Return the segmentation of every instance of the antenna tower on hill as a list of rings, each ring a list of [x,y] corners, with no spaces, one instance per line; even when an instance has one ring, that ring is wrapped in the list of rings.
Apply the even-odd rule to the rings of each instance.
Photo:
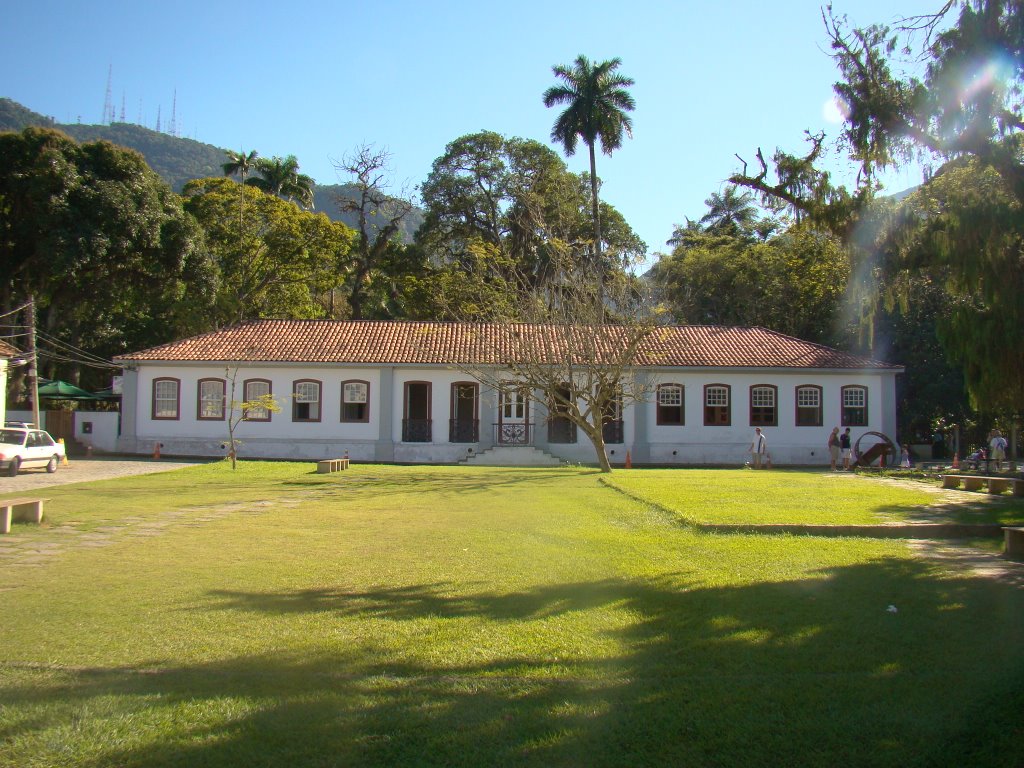
[[[158,105],[158,109],[155,129],[157,132],[161,132],[161,107],[162,106]]]
[[[120,113],[120,122],[123,123],[126,121],[125,98],[125,94],[123,90],[122,99]]]
[[[108,77],[106,87],[104,104],[101,123],[109,124],[113,122],[114,107],[112,101],[112,64],[108,66]]]
[[[177,137],[176,114],[176,88],[173,93],[172,108],[172,114],[170,123],[169,132],[171,136]]]

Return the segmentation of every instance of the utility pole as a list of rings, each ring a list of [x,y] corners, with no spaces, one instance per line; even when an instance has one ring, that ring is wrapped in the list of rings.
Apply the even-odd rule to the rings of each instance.
[[[36,344],[36,316],[34,304],[34,296],[30,295],[26,306],[28,334],[28,384],[32,405],[32,412],[33,426],[37,429],[41,428],[39,406],[37,357]]]

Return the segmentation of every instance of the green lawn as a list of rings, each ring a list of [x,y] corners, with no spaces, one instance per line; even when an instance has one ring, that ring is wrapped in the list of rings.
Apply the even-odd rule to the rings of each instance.
[[[960,505],[937,514],[934,509],[921,510],[937,503],[936,495],[925,490],[938,487],[936,481],[912,481],[894,486],[887,477],[880,482],[867,482],[864,476],[848,473],[792,471],[679,470],[665,469],[614,472],[607,481],[610,486],[671,511],[687,522],[698,524],[808,524],[853,525],[887,523],[918,519],[966,523],[1020,524],[1024,519],[1024,499],[1003,496],[994,501],[985,494],[973,494],[974,503]]]
[[[0,766],[490,766],[1020,765],[1024,760],[1024,591],[976,577],[951,574],[911,555],[903,541],[801,536],[710,535],[681,524],[681,519],[728,522],[861,520],[904,515],[932,497],[860,477],[788,472],[619,471],[607,478],[589,470],[366,466],[319,476],[306,464],[243,462],[235,474],[224,462],[160,475],[47,489],[49,528],[17,525],[0,550]]]

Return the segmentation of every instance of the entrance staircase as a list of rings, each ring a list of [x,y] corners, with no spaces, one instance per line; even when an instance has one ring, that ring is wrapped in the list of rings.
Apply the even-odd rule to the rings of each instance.
[[[473,455],[462,459],[459,463],[468,465],[491,466],[522,466],[526,467],[549,466],[561,466],[563,462],[559,459],[546,452],[531,446],[493,446]]]

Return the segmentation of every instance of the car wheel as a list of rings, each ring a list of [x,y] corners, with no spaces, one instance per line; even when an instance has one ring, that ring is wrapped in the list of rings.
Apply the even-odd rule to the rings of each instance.
[[[20,459],[19,457],[12,458],[7,470],[8,476],[12,477],[16,477],[18,473],[20,465]]]
[[[58,455],[53,455],[50,459],[46,467],[46,471],[51,474],[56,472],[58,467],[59,459]]]

